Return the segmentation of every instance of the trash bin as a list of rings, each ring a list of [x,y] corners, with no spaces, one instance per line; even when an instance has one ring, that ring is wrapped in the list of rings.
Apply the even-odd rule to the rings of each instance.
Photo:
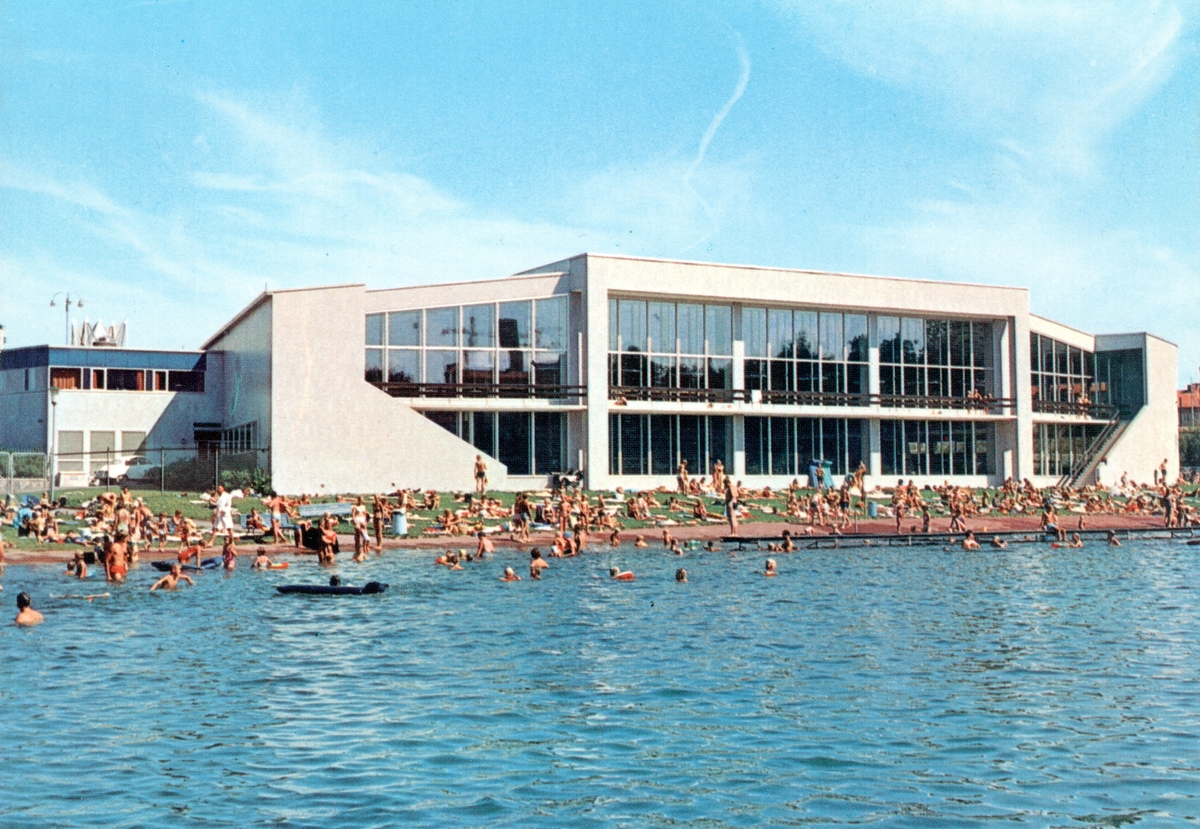
[[[876,502],[872,501],[868,501],[867,508],[868,518],[874,519],[878,517],[878,506]]]
[[[399,537],[405,537],[408,532],[407,512],[403,511],[397,511],[392,513],[392,525],[393,533]]]

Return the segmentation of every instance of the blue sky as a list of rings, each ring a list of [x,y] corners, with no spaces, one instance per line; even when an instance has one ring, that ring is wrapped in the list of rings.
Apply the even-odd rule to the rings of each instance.
[[[79,292],[90,319],[128,320],[134,347],[195,347],[262,289],[357,281],[378,287],[500,276],[584,251],[730,262],[1026,286],[1035,312],[1093,332],[1148,330],[1180,344],[1180,381],[1195,380],[1200,357],[1197,203],[1200,82],[1196,3],[918,0],[903,3],[782,0],[712,2],[292,3],[147,2],[88,4],[10,0],[0,7],[0,315],[12,345],[62,341],[63,309],[48,307],[55,291]]]

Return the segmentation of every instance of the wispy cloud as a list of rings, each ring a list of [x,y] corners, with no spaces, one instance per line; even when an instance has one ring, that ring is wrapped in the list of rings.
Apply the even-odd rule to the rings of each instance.
[[[1004,0],[982,3],[971,0],[917,0],[895,4],[865,4],[843,0],[819,4],[796,0],[768,0],[769,4],[796,23],[824,51],[869,77],[940,100],[953,121],[1042,156],[1045,160],[1081,175],[1090,172],[1094,145],[1163,81],[1170,69],[1184,18],[1177,5],[1149,0],[1106,2],[1102,0]]]

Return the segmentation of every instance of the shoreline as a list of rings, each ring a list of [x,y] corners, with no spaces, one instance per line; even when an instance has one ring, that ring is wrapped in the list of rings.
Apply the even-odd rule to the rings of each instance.
[[[621,530],[621,547],[610,547],[607,533],[590,533],[588,552],[619,550],[639,552],[632,544],[638,535],[644,536],[649,546],[643,552],[662,552],[661,536],[664,528],[681,541],[718,541],[731,535],[724,522],[700,525],[680,524],[663,527]],[[383,549],[393,551],[415,551],[463,549],[473,553],[476,542],[475,535],[384,538]],[[824,538],[837,536],[827,528],[816,527],[811,537],[806,533],[807,523],[758,521],[741,525],[738,535],[748,541],[778,538],[784,529],[790,530],[798,543],[808,537]],[[1167,530],[1161,515],[1132,515],[1086,514],[1085,529],[1128,531]],[[980,537],[992,532],[1038,534],[1039,518],[1031,516],[991,516],[970,518],[966,527]],[[919,520],[905,519],[900,534],[895,533],[895,519],[877,518],[854,522],[840,537],[850,539],[856,536],[922,536]],[[10,549],[6,551],[6,564],[62,564],[72,560],[77,549],[36,550]],[[527,550],[533,547],[552,547],[554,532],[543,531],[531,534],[530,542],[514,542],[506,533],[492,533],[487,536],[497,549]],[[290,545],[261,544],[256,541],[244,541],[237,546],[241,555],[251,554],[261,545],[269,555],[316,556],[315,551]],[[177,548],[139,551],[139,562],[176,559]],[[938,518],[931,522],[930,534],[949,534],[949,518]],[[338,536],[342,556],[353,550],[353,534],[343,533]],[[1063,514],[1068,534],[1077,531],[1078,514]],[[221,555],[218,545],[208,548],[210,555]]]

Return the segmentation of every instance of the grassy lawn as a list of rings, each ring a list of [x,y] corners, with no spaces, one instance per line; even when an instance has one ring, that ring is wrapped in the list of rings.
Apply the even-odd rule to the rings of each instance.
[[[197,493],[142,491],[134,491],[156,514],[162,512],[172,516],[175,510],[181,510],[185,516],[198,520],[202,527],[212,518],[212,509],[198,500]],[[654,492],[661,505],[651,510],[653,521],[635,521],[620,514],[617,519],[624,531],[656,533],[661,530],[660,521],[669,520],[680,526],[695,526],[703,523],[692,518],[691,509],[694,498],[681,498],[684,510],[672,512],[667,508],[672,494]],[[789,521],[783,514],[786,504],[786,491],[772,492],[771,498],[743,497],[742,502],[750,507],[750,516],[740,520],[740,524]],[[27,538],[17,538],[16,528],[5,526],[2,535],[11,550],[79,550],[79,545],[39,545]],[[61,491],[56,495],[66,498],[67,510],[78,509],[104,491],[102,487]],[[420,537],[438,515],[435,511],[417,510],[409,512],[409,537]],[[936,493],[923,492],[933,517],[943,518],[948,515]],[[251,508],[264,509],[260,498],[234,500],[235,511],[247,515]],[[59,511],[60,526],[63,532],[84,526],[84,522]],[[720,500],[706,495],[704,499],[712,518],[723,518],[723,505]],[[441,507],[458,509],[464,503],[454,493],[442,492]],[[510,509],[515,500],[515,493],[499,492],[488,494]],[[890,501],[891,491],[869,493],[869,498],[882,507]],[[487,519],[482,522],[485,527],[493,527],[503,524],[505,520]],[[1195,503],[1198,487],[1187,487],[1189,502]],[[854,498],[854,519],[865,519]],[[334,502],[334,496],[314,499],[313,503]],[[340,531],[350,532],[349,524],[343,520]],[[996,489],[980,490],[993,498]],[[599,493],[587,492],[594,504]],[[614,502],[611,493],[604,493],[611,506]],[[363,500],[370,506],[372,496],[366,494]],[[391,536],[390,524],[385,531]],[[724,521],[710,522],[717,526]],[[1115,499],[1122,504],[1124,499]]]

